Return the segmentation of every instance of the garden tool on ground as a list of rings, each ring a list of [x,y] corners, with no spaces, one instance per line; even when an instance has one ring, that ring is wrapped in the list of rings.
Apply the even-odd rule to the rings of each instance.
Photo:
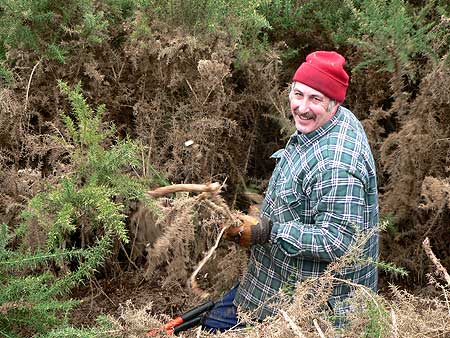
[[[187,330],[196,326],[200,325],[202,317],[201,315],[214,307],[214,301],[208,301],[175,318],[171,320],[162,326],[162,328],[150,330],[145,336],[150,337],[155,336],[158,332],[165,331],[167,335],[175,335],[180,332]]]

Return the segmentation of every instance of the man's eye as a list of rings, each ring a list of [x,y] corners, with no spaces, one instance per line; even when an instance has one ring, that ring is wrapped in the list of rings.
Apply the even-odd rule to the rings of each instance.
[[[294,96],[299,97],[303,97],[303,94],[298,92],[294,94],[296,95]]]
[[[318,97],[314,97],[313,100],[313,102],[318,104],[323,102],[323,100],[322,99]]]

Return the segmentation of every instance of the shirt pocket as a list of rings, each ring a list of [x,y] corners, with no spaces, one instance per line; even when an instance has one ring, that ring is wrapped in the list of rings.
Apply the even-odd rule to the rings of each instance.
[[[304,212],[306,197],[302,192],[299,183],[295,180],[293,176],[285,172],[280,177],[276,184],[275,191],[276,196],[275,209],[279,211],[276,215],[278,221],[283,223],[292,221],[301,220],[302,216]]]

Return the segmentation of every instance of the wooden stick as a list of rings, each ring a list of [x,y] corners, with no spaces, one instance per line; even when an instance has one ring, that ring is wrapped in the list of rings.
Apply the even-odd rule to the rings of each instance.
[[[431,248],[429,239],[430,238],[426,237],[422,244],[425,251],[425,252],[430,259],[436,267],[437,271],[441,276],[447,283],[450,287],[450,276],[445,268],[441,263],[439,259],[436,257]]]
[[[176,184],[155,189],[156,190],[148,191],[146,194],[152,197],[157,198],[173,193],[178,192],[196,192],[200,193],[205,192],[215,193],[219,192],[220,188],[221,188],[221,184],[217,182],[213,183],[203,184]]]

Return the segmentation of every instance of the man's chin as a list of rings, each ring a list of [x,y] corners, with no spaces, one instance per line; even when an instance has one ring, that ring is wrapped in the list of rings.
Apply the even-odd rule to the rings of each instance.
[[[305,134],[309,133],[315,130],[315,128],[314,121],[312,120],[306,122],[310,122],[308,123],[302,123],[296,122],[296,128],[300,133]]]

